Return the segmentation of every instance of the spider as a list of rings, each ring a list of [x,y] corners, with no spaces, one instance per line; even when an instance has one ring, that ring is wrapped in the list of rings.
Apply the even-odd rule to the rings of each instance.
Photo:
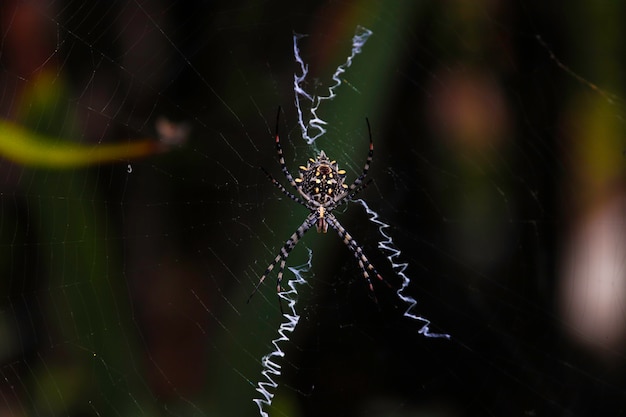
[[[370,125],[366,118],[369,136],[369,152],[362,172],[351,185],[345,184],[346,171],[338,168],[336,161],[329,159],[324,151],[320,152],[316,159],[310,158],[305,166],[299,166],[300,177],[294,179],[287,167],[285,162],[278,132],[278,125],[280,113],[280,107],[276,119],[275,140],[279,163],[283,173],[287,180],[297,191],[297,196],[291,193],[268,172],[262,168],[269,179],[280,191],[292,200],[306,207],[310,212],[304,221],[285,243],[276,257],[269,265],[261,277],[247,301],[250,300],[276,265],[280,262],[277,280],[277,293],[282,292],[281,283],[286,261],[291,251],[307,231],[315,224],[318,233],[327,233],[329,226],[334,229],[354,256],[363,275],[367,281],[369,290],[375,302],[377,302],[371,279],[372,275],[382,281],[386,282],[363,253],[362,249],[331,212],[336,208],[352,200],[354,196],[369,184],[363,182],[369,170],[373,157],[373,144]]]

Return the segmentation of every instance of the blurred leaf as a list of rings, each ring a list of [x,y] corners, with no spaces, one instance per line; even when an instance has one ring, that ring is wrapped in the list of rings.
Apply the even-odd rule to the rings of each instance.
[[[102,144],[90,146],[81,145],[36,133],[28,129],[6,120],[0,120],[0,155],[6,158],[25,165],[31,165],[50,168],[68,168],[129,159],[145,156],[163,151],[165,147],[157,141],[145,139],[131,142],[115,144]]]

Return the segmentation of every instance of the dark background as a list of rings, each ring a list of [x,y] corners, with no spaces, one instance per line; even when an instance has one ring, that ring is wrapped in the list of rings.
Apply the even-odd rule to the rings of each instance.
[[[538,2],[533,1],[311,2],[94,2],[9,1],[1,5],[0,106],[3,118],[44,137],[47,150],[70,143],[80,147],[80,164],[23,163],[1,146],[0,157],[0,415],[190,415],[243,416],[259,414],[253,401],[262,369],[261,358],[272,350],[281,318],[272,274],[250,304],[244,303],[265,268],[308,212],[279,193],[257,167],[263,166],[286,186],[276,159],[273,134],[276,110],[282,106],[280,126],[286,161],[292,172],[322,149],[355,179],[367,154],[366,116],[371,123],[375,150],[370,186],[359,195],[379,214],[401,255],[392,261],[408,264],[409,294],[419,302],[413,312],[431,320],[430,331],[451,334],[451,340],[426,338],[418,332],[422,324],[402,316],[407,307],[386,285],[375,282],[378,303],[373,302],[352,255],[335,235],[307,234],[289,259],[288,266],[305,264],[309,247],[313,262],[295,308],[302,318],[288,343],[280,343],[285,352],[272,406],[265,409],[273,416],[544,416],[623,415],[625,410],[626,265],[624,171],[624,4],[610,1]],[[347,58],[357,24],[374,32],[343,78],[335,100],[324,102],[319,111],[329,130],[312,148],[302,141],[294,100],[293,32],[305,34],[298,46],[310,69],[305,86],[312,94],[326,94],[332,72]],[[390,285],[397,288],[402,282],[378,245],[383,236],[357,203],[336,213]],[[95,148],[147,140],[164,146],[132,157],[123,150],[104,161],[90,161]],[[0,140],[30,154],[19,137],[1,133]],[[158,121],[165,120],[182,135],[166,134]]]

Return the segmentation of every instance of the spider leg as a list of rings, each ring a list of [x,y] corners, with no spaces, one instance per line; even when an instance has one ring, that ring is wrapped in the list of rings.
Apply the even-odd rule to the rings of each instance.
[[[336,198],[335,207],[351,202],[353,197],[357,195],[357,194],[368,186],[372,181],[371,179],[364,183],[363,183],[352,192],[348,194],[345,194]]]
[[[367,128],[368,126],[369,143],[369,150],[367,158],[361,174],[355,180],[346,190],[346,191],[336,197],[335,200],[339,201],[343,199],[347,196],[353,196],[367,186],[367,182],[364,186],[363,181],[366,177],[373,159],[373,143],[370,124],[368,119],[366,117]]]
[[[276,148],[281,169],[288,182],[294,187],[307,202],[311,199],[308,196],[303,192],[301,187],[296,183],[292,175],[289,171],[286,165],[278,131],[279,127],[280,106],[279,106],[277,115],[276,120],[275,136],[276,144]]]
[[[257,291],[264,281],[274,268],[276,264],[280,261],[277,283],[277,293],[282,291],[281,285],[283,273],[287,259],[291,251],[296,245],[301,237],[309,230],[316,221],[316,214],[311,213],[285,243],[276,257],[269,265],[252,292],[248,298],[247,303],[249,302],[252,297]]]
[[[328,213],[325,218],[327,223],[335,230],[346,245],[354,255],[362,272],[365,279],[367,280],[369,289],[375,302],[377,302],[377,300],[370,276],[373,275],[381,281],[390,286],[382,277],[364,254],[361,247],[358,244],[332,214]]]
[[[287,190],[286,190],[284,186],[280,183],[267,171],[262,167],[261,168],[266,175],[275,186],[288,197],[294,201],[306,207],[307,205],[305,202]]]

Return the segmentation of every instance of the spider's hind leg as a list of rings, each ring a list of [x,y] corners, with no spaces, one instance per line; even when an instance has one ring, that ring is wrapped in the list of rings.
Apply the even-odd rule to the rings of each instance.
[[[282,292],[281,284],[286,261],[291,251],[296,245],[301,237],[308,231],[316,221],[316,217],[314,213],[311,213],[285,243],[279,253],[266,269],[264,273],[259,280],[254,289],[248,298],[247,302],[249,302],[252,297],[258,290],[266,278],[274,268],[280,261],[277,283],[277,291],[278,293]],[[282,313],[282,304],[280,304],[281,310]]]
[[[372,282],[371,277],[374,276],[389,287],[391,288],[391,285],[381,276],[373,265],[364,254],[361,248],[346,230],[337,220],[332,214],[327,214],[326,219],[327,223],[335,230],[351,252],[352,252],[356,259],[364,277],[367,281],[370,292],[374,301],[378,303],[377,297],[376,297]]]
[[[271,272],[275,266],[283,257],[282,251],[281,249],[281,254],[277,255],[273,262],[267,267],[264,273],[259,280],[255,286],[252,292],[249,296],[246,302],[248,303],[258,290],[263,283],[265,279]],[[285,262],[284,258],[281,263],[283,266]],[[282,267],[279,274],[283,275],[282,274]]]

